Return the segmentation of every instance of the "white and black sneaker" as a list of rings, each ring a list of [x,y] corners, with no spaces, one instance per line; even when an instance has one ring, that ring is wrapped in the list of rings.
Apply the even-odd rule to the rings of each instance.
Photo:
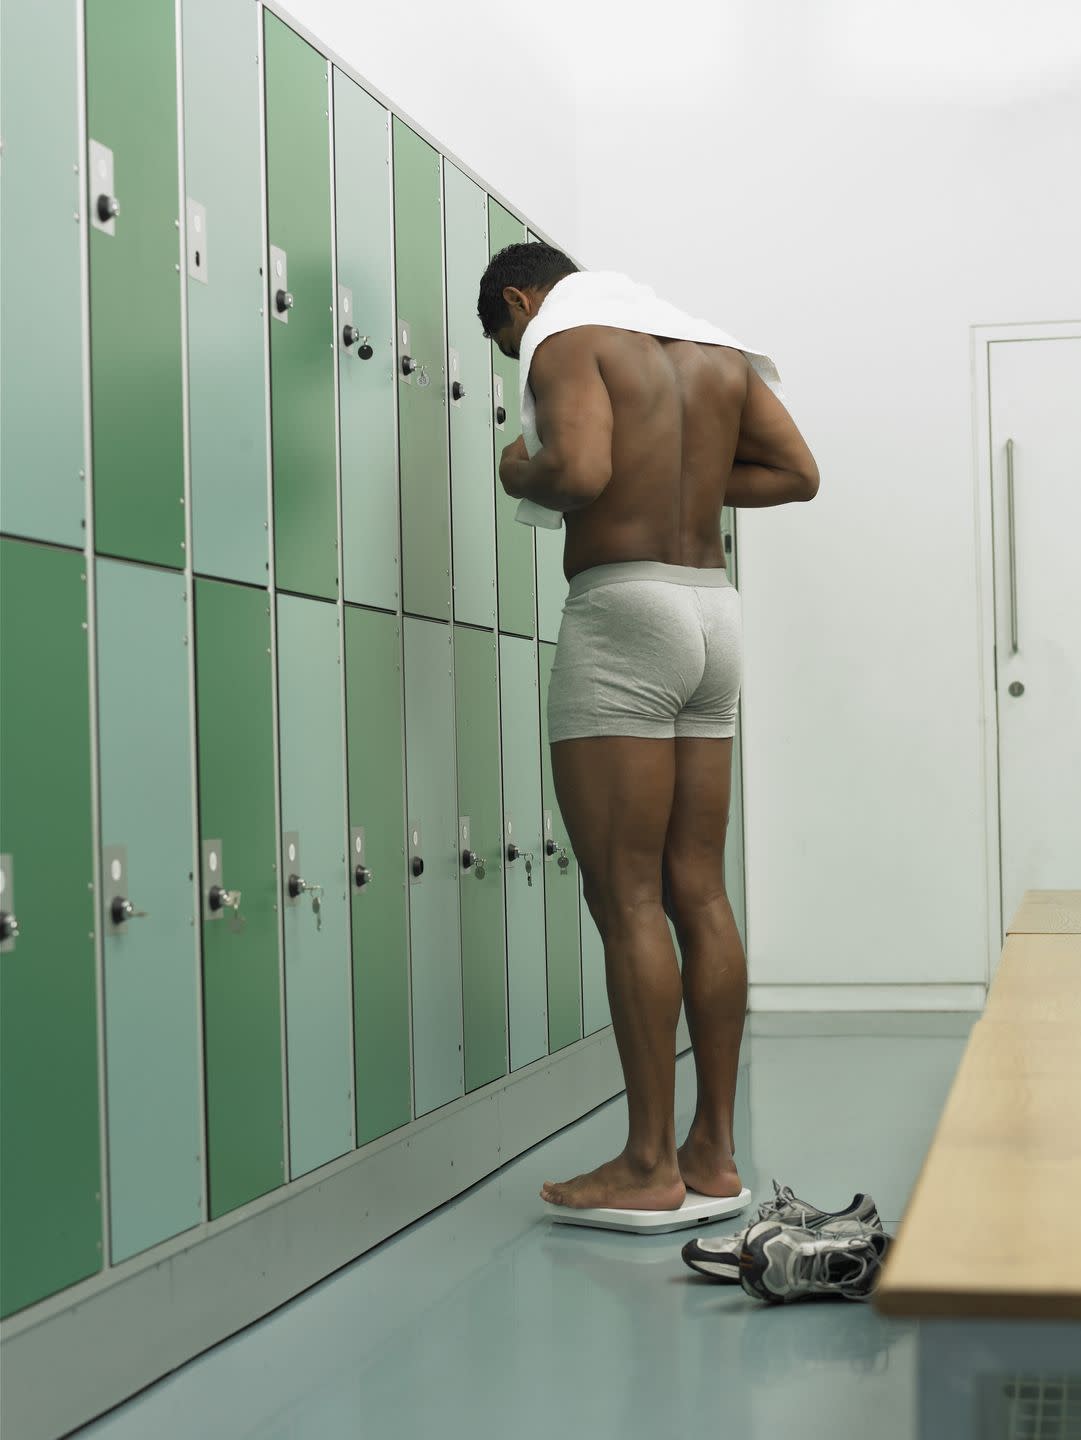
[[[803,1298],[831,1296],[860,1301],[868,1301],[875,1288],[892,1238],[878,1229],[866,1228],[860,1233],[839,1234],[782,1225],[770,1220],[752,1225],[746,1233],[740,1259],[740,1283],[747,1294],[772,1303],[784,1303]]]
[[[828,1231],[834,1234],[862,1233],[865,1228],[882,1231],[882,1223],[873,1198],[867,1194],[857,1193],[848,1207],[836,1212],[822,1210],[796,1197],[790,1187],[780,1185],[774,1179],[774,1197],[759,1207],[758,1222],[772,1221],[813,1231]],[[682,1256],[689,1267],[722,1283],[740,1284],[740,1259],[745,1235],[751,1227],[746,1226],[734,1234],[712,1239],[695,1238],[683,1247]]]

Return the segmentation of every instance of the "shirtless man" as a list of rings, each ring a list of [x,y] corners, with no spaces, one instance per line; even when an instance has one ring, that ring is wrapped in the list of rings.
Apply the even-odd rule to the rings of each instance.
[[[729,813],[732,751],[741,669],[739,596],[727,580],[720,524],[722,506],[757,507],[811,500],[820,485],[816,462],[787,411],[738,350],[665,339],[607,327],[586,326],[553,334],[536,349],[530,375],[542,448],[530,461],[522,438],[503,450],[499,477],[506,493],[565,512],[564,572],[572,585],[562,622],[548,699],[553,772],[560,809],[582,874],[585,898],[603,939],[612,1019],[627,1089],[630,1135],[620,1157],[568,1182],[544,1184],[543,1199],[570,1207],[679,1208],[688,1187],[704,1195],[733,1197],[742,1189],[733,1154],[733,1108],[746,1005],[746,960],[725,888],[724,847]],[[524,331],[556,283],[577,268],[557,250],[533,244],[512,246],[495,258],[482,279],[479,314],[484,329],[506,356],[518,358]],[[681,1002],[685,1004],[697,1070],[698,1102],[690,1133],[677,1151],[674,1118],[675,1035]],[[664,910],[675,926],[683,959],[682,979]]]

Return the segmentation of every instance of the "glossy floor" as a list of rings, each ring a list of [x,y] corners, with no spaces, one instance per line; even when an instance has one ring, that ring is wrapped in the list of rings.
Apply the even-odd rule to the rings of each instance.
[[[553,1226],[543,1218],[537,1192],[543,1178],[563,1179],[617,1153],[625,1136],[625,1107],[621,1098],[547,1142],[288,1306],[80,1433],[96,1440],[187,1440],[335,1440],[339,1437],[552,1440],[575,1437],[665,1440],[700,1434],[744,1440],[914,1440],[915,1350],[913,1326],[881,1319],[867,1305],[836,1302],[773,1308],[691,1274],[678,1257],[685,1236],[643,1237]],[[856,1189],[872,1192],[887,1223],[898,1221],[925,1152],[975,1015],[754,1016],[749,1023],[738,1094],[737,1159],[757,1202],[768,1196],[773,1175],[825,1209],[845,1205]],[[680,1060],[677,1111],[684,1130],[695,1105],[693,1066]],[[719,1235],[741,1227],[736,1219],[710,1228]]]

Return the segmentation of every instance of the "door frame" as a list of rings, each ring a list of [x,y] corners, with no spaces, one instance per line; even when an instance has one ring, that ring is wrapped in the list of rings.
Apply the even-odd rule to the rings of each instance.
[[[974,325],[970,327],[972,380],[973,468],[975,492],[975,533],[977,573],[977,613],[980,698],[982,715],[981,735],[985,806],[985,849],[987,912],[987,984],[992,980],[1003,946],[1001,907],[1002,897],[997,662],[993,522],[994,506],[991,437],[990,346],[997,342],[1035,341],[1059,338],[1081,338],[1081,320],[1059,322]]]

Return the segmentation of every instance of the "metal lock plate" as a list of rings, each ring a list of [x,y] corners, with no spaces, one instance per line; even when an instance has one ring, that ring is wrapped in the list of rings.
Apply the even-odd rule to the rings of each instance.
[[[101,197],[116,198],[113,151],[91,138],[89,146],[88,187],[87,201],[92,227],[111,237],[116,235],[116,217],[102,218],[99,208]]]
[[[350,287],[338,286],[338,334],[339,346],[344,355],[355,356],[360,339],[354,341],[352,345],[346,345],[345,340],[346,326],[356,327],[354,312],[353,293]]]
[[[505,414],[503,378],[497,373],[494,377],[494,414],[495,428],[499,431],[506,431],[506,421],[500,421],[498,417],[501,410]]]
[[[414,820],[410,822],[409,831],[409,860],[408,871],[410,884],[419,884],[424,875],[417,876],[414,872],[413,861],[418,858],[423,860],[423,843],[420,823]]]
[[[205,206],[189,197],[187,201],[187,265],[189,277],[201,282],[208,283],[208,257],[207,220]]]
[[[118,898],[130,899],[128,892],[128,867],[126,846],[110,846],[103,849],[103,901],[105,930],[108,935],[123,935],[129,927],[127,922],[116,923],[113,918],[112,909],[113,901]]]
[[[545,859],[552,860],[556,856],[548,854],[548,842],[553,839],[553,817],[551,809],[543,811],[543,823],[544,831],[543,835]]]
[[[398,357],[399,377],[405,384],[413,385],[413,373],[406,374],[402,368],[402,362],[408,357],[416,360],[412,347],[411,330],[410,324],[406,321],[399,319],[398,326]]]
[[[454,399],[454,388],[456,383],[461,385],[461,363],[459,351],[452,349],[448,353],[449,362],[448,395],[452,408],[460,408],[464,399],[464,395],[459,399]]]
[[[289,309],[279,310],[277,303],[277,295],[279,291],[288,292],[288,268],[286,252],[278,247],[270,246],[269,302],[271,318],[287,324],[289,319]]]
[[[370,887],[369,885],[358,885],[356,881],[356,874],[359,867],[367,868],[366,849],[366,834],[365,827],[353,827],[350,833],[350,873],[352,877],[352,888],[361,894],[366,894]]]
[[[17,915],[15,903],[13,876],[13,858],[10,854],[0,855],[0,908],[6,915]],[[6,954],[14,951],[16,944],[16,936],[0,941],[0,954]]]
[[[202,852],[203,915],[204,921],[221,921],[224,912],[222,908],[215,910],[211,909],[209,899],[211,888],[215,886],[223,886],[223,849],[221,840],[204,840]]]
[[[286,832],[283,837],[283,892],[284,904],[294,907],[300,904],[301,896],[291,896],[289,890],[289,879],[293,874],[303,877],[300,864],[299,832]]]

